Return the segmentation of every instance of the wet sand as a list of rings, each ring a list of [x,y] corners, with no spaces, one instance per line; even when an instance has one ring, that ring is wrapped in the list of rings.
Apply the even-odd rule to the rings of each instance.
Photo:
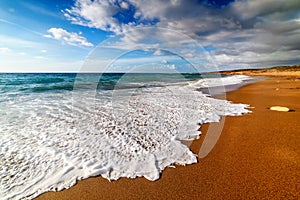
[[[69,189],[58,192],[48,192],[38,197],[38,199],[132,199],[257,199],[300,199],[300,192],[300,119],[300,77],[271,76],[266,80],[242,87],[238,90],[227,94],[227,99],[235,103],[246,103],[251,105],[253,113],[237,117],[226,117],[224,126],[218,142],[210,153],[196,164],[184,166],[178,166],[164,170],[159,180],[152,182],[142,178],[133,179],[121,178],[120,180],[111,182],[101,177],[90,178],[79,182]],[[194,153],[198,154],[209,125],[207,124],[200,127],[203,134],[200,139],[193,142],[191,148]],[[289,107],[293,112],[284,112],[272,111],[267,108],[276,105]]]

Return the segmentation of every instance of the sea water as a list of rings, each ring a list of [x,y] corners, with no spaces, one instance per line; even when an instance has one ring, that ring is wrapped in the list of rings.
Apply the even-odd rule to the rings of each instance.
[[[168,166],[175,164],[185,165],[197,162],[197,156],[181,143],[182,140],[193,140],[199,137],[200,133],[199,128],[201,124],[209,122],[218,122],[221,116],[232,116],[250,112],[245,104],[234,104],[225,100],[215,99],[201,92],[201,88],[209,88],[242,83],[251,77],[237,75],[233,76],[190,74],[57,74],[7,74],[0,74],[0,199],[31,199],[46,191],[59,190],[71,187],[78,180],[100,175],[109,180],[116,180],[122,177],[134,178],[143,177],[153,181],[159,179],[161,172]]]

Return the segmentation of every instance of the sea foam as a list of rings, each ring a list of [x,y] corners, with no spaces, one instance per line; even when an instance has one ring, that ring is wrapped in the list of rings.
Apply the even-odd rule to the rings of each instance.
[[[192,140],[200,136],[199,124],[219,121],[221,116],[234,116],[250,112],[245,104],[234,104],[224,100],[215,99],[195,89],[202,86],[199,81],[183,86],[172,85],[164,87],[142,88],[108,91],[104,94],[100,93],[95,94],[88,91],[78,91],[59,93],[37,93],[16,98],[9,98],[0,104],[0,164],[0,199],[8,199],[33,198],[44,192],[54,190],[60,190],[71,187],[78,180],[100,175],[109,180],[116,180],[122,177],[134,178],[142,176],[153,181],[159,179],[161,172],[168,166],[175,164],[185,165],[197,162],[197,156],[181,143],[182,140]],[[236,77],[230,79],[242,81],[243,77]],[[231,83],[227,78],[227,83]]]

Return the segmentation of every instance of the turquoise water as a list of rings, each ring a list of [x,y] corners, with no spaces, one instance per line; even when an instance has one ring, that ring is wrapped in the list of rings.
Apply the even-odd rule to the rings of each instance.
[[[95,74],[59,73],[0,73],[0,93],[4,94],[7,93],[26,93],[35,92],[57,92],[70,91],[76,89],[92,89],[96,85],[97,90],[107,90],[120,89],[144,87],[156,87],[174,84],[181,84],[187,81],[192,81],[200,79],[204,77],[220,77],[220,75],[210,74],[127,74],[117,73]]]

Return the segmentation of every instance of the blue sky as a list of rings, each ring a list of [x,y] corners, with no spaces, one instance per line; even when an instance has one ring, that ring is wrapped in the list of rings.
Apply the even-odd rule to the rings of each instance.
[[[171,0],[167,1],[155,0],[151,1],[135,0],[74,0],[70,1],[0,0],[0,46],[1,72],[46,72],[111,71],[130,71],[134,72],[147,69],[152,72],[169,71],[183,71],[187,72],[202,71],[211,71],[228,69],[262,67],[281,65],[298,64],[300,60],[300,3],[296,0],[285,1],[277,0],[222,0],[204,0],[200,1],[192,0]]]
[[[106,38],[107,33],[101,30],[86,27],[78,25],[72,25],[63,15],[62,10],[69,6],[72,1],[68,3],[60,1],[13,1],[5,0],[0,2],[0,54],[2,62],[0,69],[2,71],[76,71],[80,67],[81,63],[93,48],[93,46],[87,46],[75,44],[71,45],[67,42],[57,40],[45,37],[48,33],[47,31],[53,27],[57,27],[65,29],[70,33],[74,33],[85,38],[88,38],[90,43],[97,44]]]

